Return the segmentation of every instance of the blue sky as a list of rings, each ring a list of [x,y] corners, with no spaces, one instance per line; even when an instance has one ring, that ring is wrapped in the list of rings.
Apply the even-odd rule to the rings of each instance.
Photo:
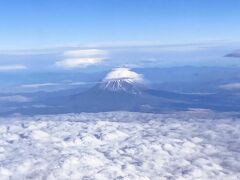
[[[39,72],[60,71],[64,72],[85,71],[98,71],[109,70],[116,67],[127,67],[131,68],[146,67],[198,66],[240,66],[239,58],[225,57],[225,55],[234,52],[239,52],[240,46],[240,25],[239,21],[240,17],[240,1],[233,0],[140,0],[38,0],[6,0],[0,2],[0,73],[29,72]]]
[[[0,2],[0,50],[27,49],[34,49],[64,46],[102,44],[106,43],[110,44],[133,43],[155,43],[162,44],[185,43],[212,41],[240,41],[240,25],[239,21],[240,17],[240,1],[236,0],[138,0],[131,0],[129,1],[117,0],[21,0],[6,0]]]

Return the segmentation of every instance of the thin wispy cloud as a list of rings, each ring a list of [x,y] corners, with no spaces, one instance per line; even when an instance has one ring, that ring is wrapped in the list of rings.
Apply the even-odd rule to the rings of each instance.
[[[99,56],[101,55],[105,56],[107,54],[106,51],[97,49],[85,49],[83,50],[72,50],[64,52],[64,56],[69,57],[84,57],[95,56]]]
[[[37,88],[49,86],[56,86],[60,84],[58,83],[40,83],[38,84],[27,84],[21,85],[21,88]]]
[[[225,84],[220,86],[220,88],[227,90],[240,90],[240,83],[228,83],[230,84]]]
[[[89,84],[92,84],[101,83],[99,82],[72,82],[66,85],[74,86],[83,85]]]
[[[106,60],[107,54],[108,53],[104,50],[94,49],[86,49],[82,50],[75,50],[65,51],[63,54],[63,60],[55,62],[55,65],[62,68],[83,68],[92,65],[98,64]]]
[[[24,84],[20,85],[20,88],[27,89],[34,89],[43,88],[50,87],[63,86],[67,87],[65,86],[75,86],[82,85],[91,84],[95,84],[99,82],[81,82],[77,81],[79,82],[75,82],[61,83],[42,83],[28,84]]]
[[[12,64],[10,65],[0,65],[0,71],[7,71],[22,70],[26,69],[28,68],[24,65],[18,64]]]
[[[11,96],[4,96],[0,97],[0,102],[29,102],[32,100],[30,98],[20,95],[15,95]]]

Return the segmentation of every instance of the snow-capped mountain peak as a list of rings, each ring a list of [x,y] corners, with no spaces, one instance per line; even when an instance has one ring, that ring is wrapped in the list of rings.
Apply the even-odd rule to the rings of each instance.
[[[103,80],[101,84],[101,88],[106,90],[113,91],[124,91],[130,93],[136,94],[140,93],[140,87],[142,86],[143,82],[143,78],[141,74],[137,74],[136,72],[132,71],[128,68],[115,68],[117,69],[113,69],[110,73],[109,72]]]

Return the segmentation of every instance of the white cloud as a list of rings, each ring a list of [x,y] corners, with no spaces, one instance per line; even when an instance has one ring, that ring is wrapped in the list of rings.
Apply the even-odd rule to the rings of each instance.
[[[129,68],[117,68],[113,69],[110,73],[108,73],[104,79],[105,81],[117,79],[130,79],[134,81],[135,82],[143,82],[143,78],[142,75],[130,70]]]
[[[228,179],[239,179],[240,175],[240,168],[239,161],[240,153],[239,148],[240,142],[236,140],[240,138],[240,120],[235,118],[217,115],[203,117],[202,115],[198,116],[185,112],[181,114],[154,114],[144,113],[111,112],[107,113],[89,113],[25,117],[0,118],[0,137],[2,145],[0,148],[1,156],[0,179],[45,179],[120,179],[154,179]]]
[[[10,65],[0,65],[0,71],[6,71],[21,70],[26,69],[28,68],[24,65],[16,64],[12,64]]]
[[[43,88],[57,86],[61,87],[74,86],[80,85],[91,84],[95,84],[99,82],[66,82],[64,83],[44,83],[28,84],[24,84],[20,85],[20,88],[29,89],[34,89]]]
[[[60,61],[55,62],[55,65],[59,67],[66,68],[82,68],[86,67],[90,65],[94,65],[102,62],[106,59],[107,53],[106,51],[97,49],[82,49],[80,50],[72,50],[64,52],[63,55],[64,59]]]
[[[64,56],[67,57],[78,57],[76,58],[83,57],[98,56],[103,55],[105,56],[106,55],[106,51],[97,49],[86,49],[82,50],[72,50],[64,52]]]
[[[20,86],[23,88],[37,88],[49,86],[56,86],[60,84],[56,83],[40,83],[38,84],[25,84]]]
[[[94,84],[98,83],[100,82],[98,82],[72,82],[67,85],[73,86],[78,85]]]
[[[220,88],[227,90],[240,90],[240,83],[228,83],[230,84],[225,84],[220,86]]]
[[[18,95],[15,95],[11,96],[4,96],[0,97],[0,101],[5,102],[29,102],[30,100],[30,98],[24,96]]]
[[[87,67],[87,66],[96,64],[100,63],[105,59],[103,58],[97,58],[91,57],[93,58],[77,58],[65,59],[61,61],[58,61],[54,64],[60,67],[67,68],[72,68]]]

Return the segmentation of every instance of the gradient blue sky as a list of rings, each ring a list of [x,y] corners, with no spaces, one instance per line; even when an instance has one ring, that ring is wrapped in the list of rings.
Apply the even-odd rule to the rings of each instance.
[[[79,45],[89,44],[108,43],[112,44],[132,42],[139,43],[150,42],[164,44],[200,42],[220,40],[229,41],[240,41],[240,1],[236,0],[136,0],[38,0],[2,0],[0,4],[0,50],[23,49],[35,49],[49,47]]]

